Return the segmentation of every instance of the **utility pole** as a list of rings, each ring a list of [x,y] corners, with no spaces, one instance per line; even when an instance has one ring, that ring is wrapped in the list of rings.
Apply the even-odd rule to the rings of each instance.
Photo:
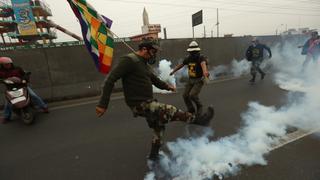
[[[216,22],[217,30],[217,37],[219,37],[219,16],[218,7],[217,9],[217,24]]]
[[[286,32],[288,32],[287,24],[285,24]]]
[[[213,30],[211,30],[211,38],[213,38]]]
[[[204,25],[204,38],[206,38],[206,30]]]
[[[194,25],[192,28],[193,40],[194,38]]]
[[[164,39],[167,39],[167,33],[166,28],[163,29],[164,33]]]

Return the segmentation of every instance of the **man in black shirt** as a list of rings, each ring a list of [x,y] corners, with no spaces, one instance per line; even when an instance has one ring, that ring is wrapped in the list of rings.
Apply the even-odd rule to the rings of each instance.
[[[246,52],[246,56],[247,60],[252,62],[251,71],[252,79],[249,81],[252,83],[256,82],[255,81],[257,71],[259,72],[261,76],[261,80],[264,79],[265,75],[265,72],[262,71],[260,67],[260,65],[264,59],[264,49],[268,51],[269,57],[270,59],[272,56],[272,54],[270,48],[263,44],[260,44],[259,40],[255,37],[252,40],[252,45],[249,46]]]
[[[203,106],[199,98],[199,95],[201,90],[204,83],[204,78],[208,78],[209,74],[207,68],[207,58],[200,54],[200,49],[198,44],[196,41],[192,41],[189,45],[189,46],[187,50],[189,54],[184,60],[182,64],[177,65],[174,69],[170,74],[171,75],[172,75],[181,68],[186,65],[188,66],[188,71],[189,79],[185,87],[185,90],[183,94],[183,98],[188,110],[188,112],[193,113],[200,115],[202,111]],[[194,105],[193,107],[193,103],[195,103],[197,110],[196,112]]]

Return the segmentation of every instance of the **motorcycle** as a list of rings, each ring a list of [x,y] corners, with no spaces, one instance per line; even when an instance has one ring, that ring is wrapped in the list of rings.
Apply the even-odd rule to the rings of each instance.
[[[18,77],[10,77],[1,81],[6,87],[5,93],[5,97],[8,103],[11,105],[13,113],[14,113],[22,120],[24,124],[29,125],[31,125],[34,121],[36,112],[34,107],[31,101],[30,95],[27,88],[27,80],[22,79]],[[26,75],[27,79],[28,79],[31,73],[27,71]]]

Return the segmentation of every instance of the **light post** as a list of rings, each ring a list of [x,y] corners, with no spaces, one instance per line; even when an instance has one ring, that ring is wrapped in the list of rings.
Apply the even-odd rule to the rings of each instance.
[[[278,29],[284,25],[285,24],[280,24],[276,29],[276,35],[278,35],[278,30]],[[280,32],[279,32],[280,35],[282,33]]]

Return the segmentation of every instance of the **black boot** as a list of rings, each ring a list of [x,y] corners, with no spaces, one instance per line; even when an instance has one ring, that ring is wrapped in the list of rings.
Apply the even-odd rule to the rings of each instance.
[[[154,142],[153,141],[151,148],[150,153],[148,157],[149,160],[154,161],[158,161],[159,159],[159,152],[161,145],[162,144],[158,141]]]
[[[192,123],[193,124],[204,126],[209,126],[211,120],[214,116],[214,108],[211,106],[209,106],[206,113],[205,113],[201,115],[197,115],[195,119]]]

